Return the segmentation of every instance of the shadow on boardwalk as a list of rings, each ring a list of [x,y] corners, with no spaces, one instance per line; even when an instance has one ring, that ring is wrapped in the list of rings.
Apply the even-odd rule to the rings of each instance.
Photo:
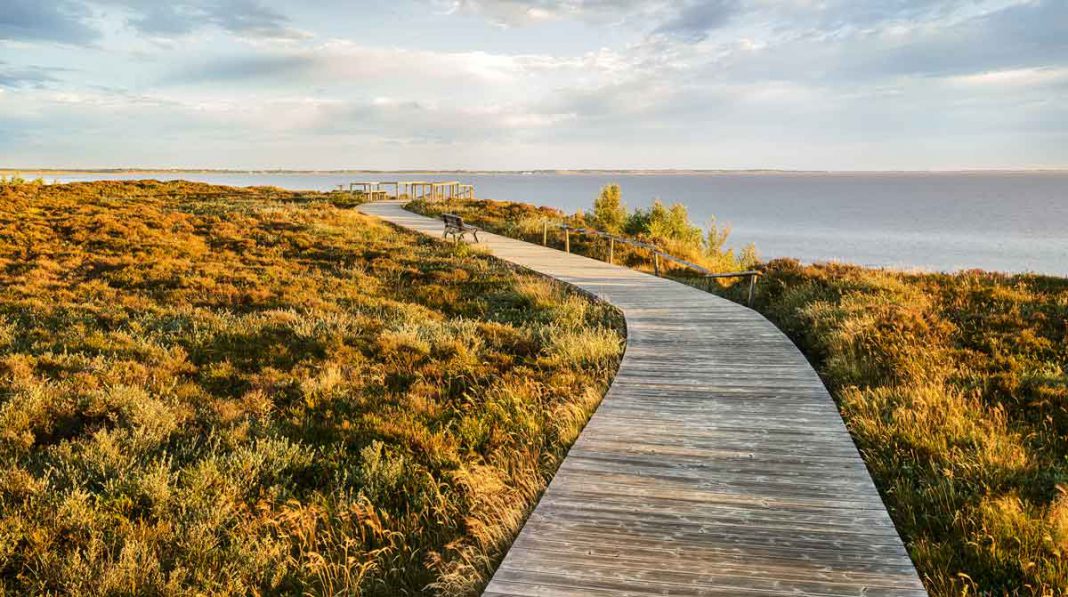
[[[616,305],[625,315],[628,333],[627,350],[611,388],[566,458],[486,589],[485,595],[926,595],[917,574],[833,402],[820,379],[791,341],[759,314],[727,300],[675,282],[583,257],[486,233],[483,242],[495,256],[574,285]],[[442,222],[404,211],[398,201],[362,205],[359,210],[413,230],[440,237]]]

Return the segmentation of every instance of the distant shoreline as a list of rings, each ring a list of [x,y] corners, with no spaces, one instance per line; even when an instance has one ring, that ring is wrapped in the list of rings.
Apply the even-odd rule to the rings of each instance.
[[[355,169],[310,170],[290,169],[235,169],[161,168],[103,168],[99,169],[59,168],[0,168],[0,175],[18,174],[23,176],[42,175],[103,174],[226,174],[249,175],[328,175],[351,174],[358,175],[394,174],[415,175],[419,174],[482,175],[659,175],[664,176],[760,174],[773,175],[960,175],[979,174],[1068,174],[1068,169],[1047,168],[1025,169],[971,169],[949,170],[799,170],[777,169],[546,169],[524,170],[455,170],[409,169],[387,170]]]

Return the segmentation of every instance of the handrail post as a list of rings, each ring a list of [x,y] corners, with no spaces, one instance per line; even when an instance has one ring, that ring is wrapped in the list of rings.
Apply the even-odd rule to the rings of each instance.
[[[747,302],[747,306],[751,307],[753,301],[754,289],[756,278],[758,276],[750,274],[749,276],[748,298]]]
[[[654,252],[654,272],[656,276],[660,276],[660,256],[659,252]]]
[[[570,239],[569,228],[565,226],[564,230],[565,234],[565,252],[570,253]]]
[[[548,221],[546,220],[544,221],[543,222],[543,233],[542,244],[543,246],[547,246],[547,241]]]
[[[608,263],[613,265],[614,257],[614,237],[609,236],[609,246]]]

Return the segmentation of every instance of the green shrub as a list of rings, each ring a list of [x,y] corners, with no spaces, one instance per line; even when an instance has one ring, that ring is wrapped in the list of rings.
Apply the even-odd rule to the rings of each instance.
[[[628,213],[621,199],[620,185],[612,184],[603,187],[599,195],[594,201],[593,210],[587,217],[593,226],[603,231],[614,234],[620,233],[627,221]]]
[[[739,256],[731,249],[724,249],[730,228],[718,228],[713,218],[707,232],[691,223],[685,206],[676,203],[668,207],[658,200],[648,209],[639,209],[628,213],[621,203],[617,185],[607,185],[595,200],[593,212],[569,216],[558,210],[524,204],[487,200],[411,201],[406,208],[431,217],[447,212],[457,213],[471,223],[496,233],[533,242],[560,246],[559,226],[563,224],[573,227],[593,226],[598,229],[632,237],[656,245],[666,252],[717,272],[743,271],[757,266],[760,260],[754,246],[748,245]],[[607,240],[572,233],[570,240],[571,251],[607,259]],[[647,270],[651,269],[648,251],[617,243],[613,252],[617,262]],[[670,264],[662,264],[666,274],[692,277],[693,273]]]

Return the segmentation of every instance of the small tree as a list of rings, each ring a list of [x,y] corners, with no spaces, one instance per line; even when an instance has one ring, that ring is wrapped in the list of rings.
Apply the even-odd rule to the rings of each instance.
[[[752,269],[760,264],[760,257],[758,252],[754,243],[748,243],[743,249],[742,254],[738,259],[740,268],[745,270]]]
[[[714,257],[722,254],[723,248],[731,233],[731,228],[729,224],[722,227],[717,226],[716,218],[713,216],[710,220],[706,236],[706,251],[708,255]]]
[[[598,197],[595,201],[591,217],[593,226],[606,232],[613,233],[619,233],[623,228],[628,218],[627,210],[621,199],[621,191],[618,184],[609,184],[602,188]]]
[[[676,241],[689,249],[700,248],[702,234],[701,230],[690,222],[686,207],[680,203],[675,203],[666,208],[658,198],[653,204],[650,210],[649,233],[653,238]]]

